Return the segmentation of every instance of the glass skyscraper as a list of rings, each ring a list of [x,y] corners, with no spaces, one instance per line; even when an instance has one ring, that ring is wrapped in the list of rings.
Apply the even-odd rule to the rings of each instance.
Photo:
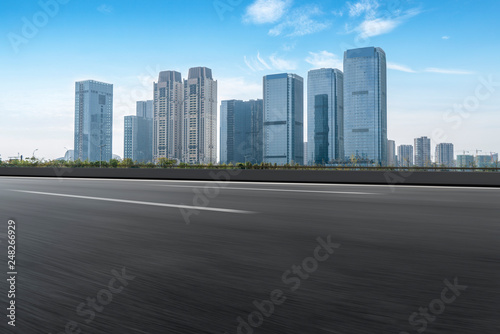
[[[124,159],[132,159],[133,161],[144,162],[152,162],[153,158],[153,100],[149,101],[138,101],[137,104],[136,116],[125,116],[124,123]]]
[[[250,162],[253,164],[260,164],[263,160],[263,135],[262,131],[263,125],[263,100],[252,100],[248,101],[234,100],[230,100],[221,102],[221,108],[220,159],[220,163],[239,163]]]
[[[344,126],[345,156],[347,160],[355,159],[381,165],[387,165],[387,102],[386,57],[385,52],[380,48],[368,47],[359,49],[347,50],[344,55]]]
[[[109,161],[112,157],[112,135],[113,113],[113,85],[91,80],[76,82],[75,87],[75,118],[74,159],[94,161]]]
[[[294,74],[283,73],[263,77],[264,114],[264,162],[276,164],[280,165],[296,163],[302,164],[304,160],[303,153],[304,144],[303,135],[303,78]]]
[[[312,70],[308,72],[308,81],[307,88],[308,100],[307,104],[308,130],[308,140],[307,155],[305,161],[307,165],[323,164],[344,159],[344,115],[343,102],[344,98],[343,93],[344,78],[343,74],[339,69],[322,69]]]

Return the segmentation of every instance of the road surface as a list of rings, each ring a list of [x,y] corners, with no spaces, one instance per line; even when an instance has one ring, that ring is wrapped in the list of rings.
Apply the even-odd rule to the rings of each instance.
[[[0,333],[35,333],[190,333],[348,334],[377,333],[500,333],[500,188],[412,187],[306,184],[245,183],[37,178],[0,178],[0,266],[7,279],[7,227],[9,219],[16,223],[15,327],[8,325],[8,292],[11,287],[4,278],[0,284],[2,307]]]

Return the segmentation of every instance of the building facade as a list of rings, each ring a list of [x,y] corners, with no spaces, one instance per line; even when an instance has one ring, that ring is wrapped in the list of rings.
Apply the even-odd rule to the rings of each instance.
[[[144,163],[153,161],[153,110],[153,100],[149,101],[138,101],[137,104],[136,116],[125,116],[124,123],[124,159],[131,159],[131,160]]]
[[[217,162],[217,81],[213,80],[211,69],[204,67],[196,67],[189,70],[188,80],[184,80],[183,86],[184,88],[184,104],[182,120],[181,145],[181,161],[196,164],[194,163],[208,164]]]
[[[153,126],[154,130],[153,135],[153,159],[157,162],[159,158],[176,159],[181,158],[181,139],[182,127],[183,105],[183,86],[181,73],[174,71],[163,71],[159,73],[158,83],[154,83],[153,118]],[[148,102],[145,106],[143,102],[138,107],[138,114],[146,114],[150,112],[148,109]]]
[[[137,101],[136,104],[136,116],[145,118],[150,119],[154,119],[154,100],[149,100],[145,101]]]
[[[263,117],[264,149],[263,155],[264,162],[280,165],[288,164],[303,163],[304,159],[303,152],[304,141],[303,136],[303,78],[294,74],[283,73],[283,74],[268,75],[263,78],[264,113]]]
[[[335,161],[339,161],[344,159],[344,98],[343,94],[344,78],[342,71],[336,69],[325,68],[308,71],[307,96],[308,96],[307,107],[308,131],[307,139],[308,147],[305,159],[307,165],[326,164]]]
[[[221,102],[220,121],[220,163],[242,163],[249,162],[253,164],[260,164],[263,160],[263,100],[252,100],[248,101],[234,100],[229,100]]]
[[[453,167],[454,167],[454,145],[451,143],[441,143],[436,146],[435,156],[436,162],[438,166]]]
[[[397,150],[398,152],[397,156],[398,158],[398,166],[401,167],[409,167],[413,166],[413,146],[411,145],[400,145]]]
[[[396,157],[397,159],[396,152],[396,144],[394,140],[388,140],[387,149],[387,165],[393,167],[397,166],[397,162]]]
[[[347,50],[344,55],[344,130],[345,156],[346,160],[354,160],[381,165],[387,165],[387,83],[386,54],[381,48],[369,47],[359,49]]]
[[[416,138],[414,139],[415,157],[415,165],[419,167],[425,167],[430,166],[432,165],[431,156],[431,147],[430,138],[423,136],[425,137]]]
[[[112,157],[112,136],[113,114],[113,85],[92,80],[76,82],[75,87],[75,121],[74,144],[74,159],[94,161],[109,161]]]
[[[463,154],[465,155],[457,155],[457,158],[456,167],[474,167],[475,165],[475,160],[473,155],[467,155]]]

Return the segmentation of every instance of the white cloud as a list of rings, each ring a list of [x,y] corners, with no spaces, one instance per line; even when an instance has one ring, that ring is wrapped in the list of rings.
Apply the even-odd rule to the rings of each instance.
[[[387,63],[388,70],[389,69],[405,72],[410,73],[416,73],[416,71],[415,71],[409,67],[404,65],[388,62]]]
[[[475,72],[466,70],[454,69],[450,69],[432,68],[429,68],[425,69],[425,72],[443,74],[462,75],[470,75],[475,74]]]
[[[267,69],[271,69],[271,67],[266,63],[264,59],[261,58],[260,53],[258,53],[257,56],[258,61]]]
[[[241,77],[235,77],[231,78],[218,78],[218,97],[219,101],[234,99],[239,99],[246,100],[253,99],[262,98],[262,89],[261,78],[256,82],[248,82],[245,78]]]
[[[400,24],[398,20],[390,19],[375,19],[371,20],[366,20],[356,29],[359,33],[361,38],[367,38],[385,34],[391,31],[395,28]]]
[[[442,36],[442,39],[445,40],[449,40],[450,38],[450,36]]]
[[[276,53],[266,58],[262,57],[258,52],[256,57],[250,57],[244,56],[244,61],[247,66],[252,72],[256,72],[270,70],[281,70],[279,71],[288,70],[295,70],[297,67],[297,62],[278,57]]]
[[[244,17],[244,22],[252,23],[257,24],[274,23],[281,19],[288,9],[291,4],[291,0],[257,0],[247,8],[246,13]]]
[[[316,53],[314,52],[309,52],[309,57],[306,58],[306,62],[310,63],[315,68],[332,68],[343,69],[343,61],[336,55],[327,51],[321,51]]]
[[[306,6],[306,7],[297,8],[287,15],[285,20],[277,25],[269,31],[269,35],[273,36],[277,36],[285,34],[289,37],[295,37],[307,35],[321,31],[329,27],[330,23],[320,21],[314,18],[315,17],[323,14],[321,10],[317,7]]]
[[[363,0],[353,4],[348,3],[349,15],[353,19],[353,23],[346,23],[346,29],[347,33],[356,32],[360,37],[364,39],[388,33],[392,31],[399,26],[404,23],[412,17],[421,13],[421,10],[416,8],[404,11],[403,9],[395,9],[390,11],[386,10],[385,11],[379,10],[380,5],[377,0]],[[356,20],[359,16],[363,21]],[[351,28],[354,24],[355,28]]]
[[[297,67],[297,63],[293,61],[282,58],[277,57],[276,54],[271,55],[269,58],[272,64],[275,69],[284,71],[289,70],[295,70]]]
[[[369,17],[373,17],[376,13],[376,9],[379,7],[379,3],[377,1],[373,0],[363,0],[361,1],[353,4],[349,3],[347,3],[349,10],[349,16],[354,17],[358,17],[364,14],[365,14]]]

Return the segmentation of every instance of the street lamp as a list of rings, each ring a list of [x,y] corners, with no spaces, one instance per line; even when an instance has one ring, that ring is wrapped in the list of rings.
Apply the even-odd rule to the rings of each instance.
[[[33,152],[32,157],[33,161],[35,157],[35,152],[39,150],[37,149],[36,148]]]

